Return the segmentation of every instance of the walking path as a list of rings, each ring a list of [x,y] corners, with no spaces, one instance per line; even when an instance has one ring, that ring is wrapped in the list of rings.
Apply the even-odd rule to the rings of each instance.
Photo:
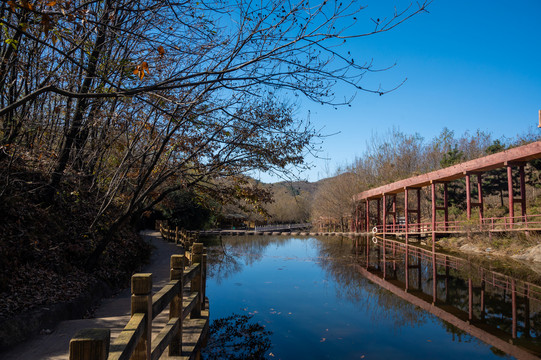
[[[95,318],[63,321],[49,335],[39,335],[32,339],[23,343],[4,353],[0,353],[0,358],[4,360],[45,359],[68,359],[69,342],[78,330],[88,328],[111,328],[111,339],[115,338],[129,321],[130,315],[130,300],[131,290],[128,288],[123,290],[112,298],[102,300],[99,307],[94,313]],[[140,272],[153,274],[153,290],[156,291],[163,287],[169,281],[170,261],[171,255],[181,253],[181,248],[174,244],[163,241],[159,232],[155,231],[141,232],[142,237],[154,247],[149,264],[143,267]],[[167,314],[162,314],[152,321],[154,325],[160,322],[160,316],[163,323],[167,322]],[[159,326],[152,330],[157,334]]]

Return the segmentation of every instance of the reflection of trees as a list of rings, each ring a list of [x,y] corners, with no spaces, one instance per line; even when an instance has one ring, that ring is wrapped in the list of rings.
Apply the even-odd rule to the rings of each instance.
[[[210,237],[204,240],[208,248],[208,257],[207,270],[208,276],[214,279],[219,283],[242,270],[245,264],[249,266],[261,260],[267,247],[273,244],[283,245],[291,240],[291,237],[260,236],[231,236],[223,237]]]
[[[507,273],[493,272],[487,268],[485,263],[481,265],[460,258],[455,268],[438,265],[438,276],[436,286],[438,304],[455,309],[460,316],[467,319],[469,311],[469,280],[472,284],[472,303],[473,319],[476,324],[484,323],[483,327],[493,333],[497,328],[511,336],[513,326],[511,281],[515,282],[517,291],[516,295],[517,333],[519,338],[528,338],[530,334],[533,338],[528,339],[530,346],[538,347],[541,340],[536,338],[539,330],[533,329],[531,324],[536,324],[535,319],[539,319],[541,308],[541,288],[534,285],[528,301],[524,292],[525,282],[531,282],[531,278],[510,277]],[[404,287],[406,283],[405,272],[405,261],[383,264],[383,247],[381,242],[374,244],[363,238],[359,243],[359,248],[354,247],[354,253],[358,256],[359,265],[383,278],[383,270],[385,265],[387,277]],[[409,275],[409,289],[414,292],[421,291],[417,296],[421,299],[432,299],[433,285],[433,266],[431,253],[420,258],[411,250],[408,255]],[[464,332],[451,325],[440,320],[446,330],[450,333],[457,336],[459,341],[465,341],[462,337]],[[492,276],[496,277],[499,286],[494,286],[488,281]],[[513,269],[513,274],[522,274],[528,270],[520,269]],[[405,251],[402,247],[398,253],[405,260]],[[385,254],[387,260],[391,254],[388,248]],[[396,255],[390,258],[396,261]],[[395,268],[392,272],[390,264]]]
[[[219,285],[223,280],[228,278],[229,276],[242,270],[242,265],[233,254],[234,249],[228,244],[223,242],[221,238],[220,238],[218,243],[208,249],[207,262],[207,276],[215,279]]]
[[[231,316],[214,320],[209,329],[209,338],[207,344],[202,350],[202,357],[207,360],[216,359],[245,360],[243,359],[266,359],[266,353],[272,346],[270,337],[272,333],[259,323],[250,322],[252,315],[238,314],[232,314]]]
[[[384,250],[381,242],[374,244],[364,238],[356,239],[337,237],[325,237],[312,240],[318,254],[318,263],[335,285],[337,297],[346,300],[375,320],[385,319],[393,323],[397,328],[417,326],[426,322],[429,316],[410,303],[364,278],[358,270],[359,266],[382,278],[385,270],[385,279],[395,285],[404,288],[406,283],[405,256],[405,249],[400,246],[393,247],[394,251],[388,248],[385,252],[385,265],[383,261]],[[510,335],[513,327],[511,291],[490,285],[488,282],[483,284],[481,274],[490,272],[486,267],[464,259],[459,261],[458,268],[438,266],[438,276],[436,286],[438,304],[455,312],[462,318],[467,317],[469,310],[469,278],[472,282],[473,317],[476,324],[483,323],[485,328],[498,328]],[[220,281],[241,270],[246,265],[250,265],[262,259],[267,247],[271,245],[282,246],[291,241],[291,237],[251,236],[229,237],[215,239],[216,246],[209,247],[209,274]],[[534,325],[541,324],[541,295],[533,294],[528,304],[523,292],[518,292],[516,296],[517,300],[517,325],[519,339],[531,337],[529,341],[530,346],[539,346],[541,330]],[[424,301],[431,302],[433,287],[433,273],[431,256],[427,258],[426,254],[421,260],[410,250],[407,264],[414,267],[408,271],[409,291]],[[469,341],[469,335],[442,320],[437,320],[442,323],[444,328],[459,341]],[[523,286],[523,280],[515,279],[517,286]],[[481,290],[483,294],[484,312],[481,306]]]
[[[356,307],[370,315],[373,320],[387,319],[393,322],[396,328],[417,326],[426,322],[426,314],[418,310],[415,306],[372,283],[365,278],[357,271],[355,266],[356,262],[355,253],[352,254],[352,240],[348,238],[326,238],[317,243],[321,267],[335,280],[337,297],[347,300]]]

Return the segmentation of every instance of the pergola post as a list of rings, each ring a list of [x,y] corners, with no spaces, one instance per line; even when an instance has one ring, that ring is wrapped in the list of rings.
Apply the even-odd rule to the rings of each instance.
[[[526,215],[526,199],[525,182],[525,178],[524,165],[520,165],[519,169],[520,179],[521,200],[521,205],[522,215],[524,218]],[[527,219],[523,218],[524,222]]]
[[[479,214],[479,218],[480,224],[481,226],[483,221],[484,207],[483,201],[482,182],[482,174],[478,172],[477,177],[478,181],[477,185],[478,191],[478,198]]]
[[[404,207],[405,225],[405,234],[406,244],[408,244],[408,222],[409,224],[408,217],[408,189],[406,186],[405,190],[404,201]]]
[[[381,224],[381,198],[379,198],[376,200],[377,204],[377,213],[376,226],[377,226]]]
[[[513,187],[512,170],[512,166],[508,162],[507,166],[508,188],[509,210],[509,225],[511,229],[513,227],[514,215],[514,200]]]
[[[431,192],[432,212],[432,248],[433,252],[435,251],[436,233],[436,214],[437,216],[436,209],[436,190],[435,186],[436,186],[435,182],[431,182]]]
[[[421,192],[421,188],[418,188],[417,191],[417,216],[418,232],[421,232]]]
[[[396,225],[397,214],[396,203],[396,193],[393,197],[392,203],[393,219],[393,232],[397,232]]]
[[[444,230],[447,231],[448,229],[448,188],[447,183],[444,183],[444,222],[445,222],[444,226]]]
[[[468,172],[466,175],[466,192],[467,212],[467,219],[470,220],[471,218],[471,192],[470,175]]]
[[[369,230],[370,224],[369,225],[370,218],[370,210],[369,201],[370,201],[367,197],[366,202],[366,232],[368,233],[370,229]]]
[[[382,198],[383,208],[383,233],[385,236],[386,230],[386,196],[384,193]]]

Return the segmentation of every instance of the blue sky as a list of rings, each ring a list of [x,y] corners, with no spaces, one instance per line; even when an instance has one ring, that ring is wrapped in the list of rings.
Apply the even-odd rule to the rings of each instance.
[[[366,142],[374,132],[382,134],[394,126],[406,133],[418,133],[428,140],[438,135],[443,128],[447,127],[459,135],[467,131],[473,132],[479,129],[490,133],[496,138],[504,136],[511,139],[538,125],[538,112],[541,108],[541,0],[490,1],[436,0],[429,7],[429,13],[416,16],[390,32],[347,42],[347,47],[357,62],[373,60],[376,67],[384,68],[396,64],[391,70],[366,75],[364,85],[389,89],[407,79],[402,88],[382,96],[358,92],[350,107],[333,108],[305,101],[301,101],[297,116],[305,118],[309,112],[314,126],[327,134],[339,133],[324,140],[320,157],[329,159],[307,158],[315,167],[298,175],[302,179],[313,181],[333,175],[337,166],[349,163],[364,152]],[[367,13],[381,18],[392,15],[394,7],[403,8],[410,2],[381,0],[362,2],[368,5]],[[351,88],[339,86],[336,92],[349,97],[354,93]],[[265,182],[279,181],[275,178],[261,173],[258,177]]]

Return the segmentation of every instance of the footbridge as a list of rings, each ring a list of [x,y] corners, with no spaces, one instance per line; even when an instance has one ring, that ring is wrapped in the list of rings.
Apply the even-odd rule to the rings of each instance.
[[[530,215],[526,214],[526,198],[525,167],[528,161],[541,158],[541,142],[536,142],[438,170],[402,180],[362,192],[354,196],[356,207],[352,222],[355,232],[367,232],[372,231],[384,234],[405,235],[407,241],[409,235],[432,235],[433,239],[440,235],[444,235],[474,231],[487,231],[491,232],[541,230],[541,214]],[[484,218],[483,174],[490,170],[506,168],[509,216],[498,218]],[[448,184],[465,177],[467,221],[449,221],[449,190]],[[431,214],[428,221],[423,221],[421,214],[421,189],[430,187]],[[473,208],[478,210],[478,219],[472,219]],[[472,195],[476,195],[475,200]]]

